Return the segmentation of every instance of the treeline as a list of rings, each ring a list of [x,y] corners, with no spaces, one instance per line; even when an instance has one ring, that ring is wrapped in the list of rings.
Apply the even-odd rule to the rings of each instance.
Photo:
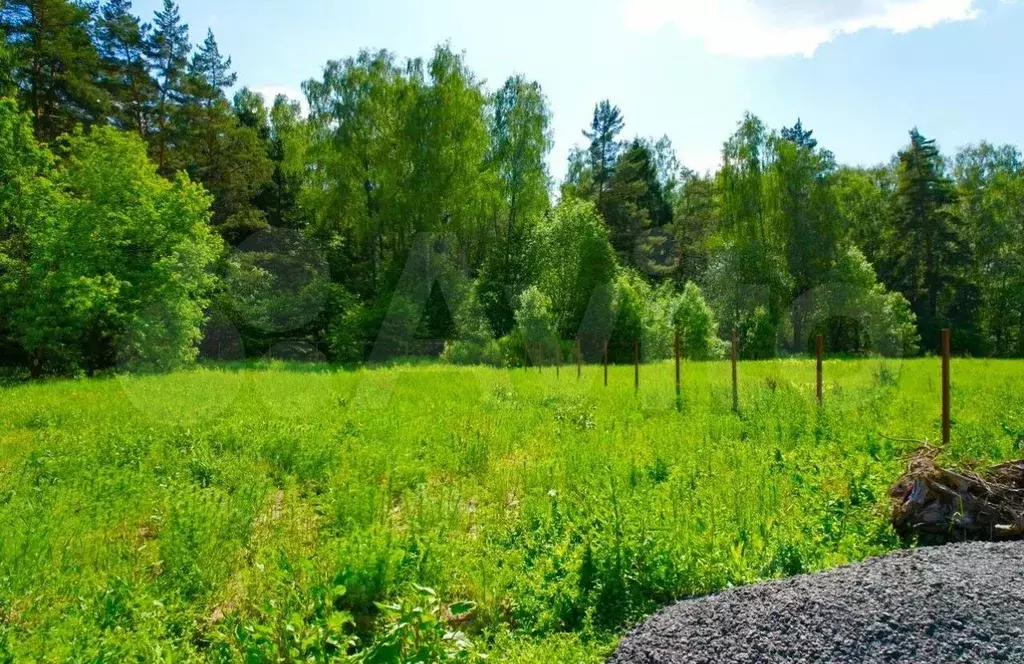
[[[229,97],[237,80],[211,32],[198,46],[171,0],[146,23],[132,13],[130,1],[8,0],[1,5],[0,123],[0,362],[44,374],[127,366],[174,367],[201,354],[220,359],[272,355],[354,361],[404,354],[441,354],[453,361],[517,364],[569,353],[576,338],[593,358],[609,343],[613,359],[630,360],[635,338],[648,359],[668,355],[676,330],[689,358],[713,357],[723,352],[719,333],[738,328],[748,358],[803,351],[819,332],[833,352],[907,354],[936,349],[940,327],[952,327],[957,350],[975,355],[1024,356],[1024,174],[1018,149],[979,144],[947,157],[914,129],[908,145],[886,165],[866,169],[840,166],[800,123],[774,131],[749,114],[725,143],[718,173],[696,173],[679,164],[669,139],[624,138],[625,121],[612,102],[600,102],[557,192],[547,167],[552,118],[540,84],[516,75],[489,91],[450,46],[439,46],[429,60],[399,60],[389,52],[368,52],[326,64],[321,76],[303,84],[309,113],[282,95],[270,101],[244,87]]]

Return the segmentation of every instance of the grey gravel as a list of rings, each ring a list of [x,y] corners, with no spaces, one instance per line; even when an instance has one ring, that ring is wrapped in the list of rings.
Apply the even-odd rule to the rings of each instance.
[[[627,635],[608,664],[660,664],[740,662],[834,662],[849,663],[902,662],[1024,662],[1024,542],[1004,543],[971,543],[902,551],[858,564],[818,573],[729,590],[713,596],[683,601],[656,615]]]

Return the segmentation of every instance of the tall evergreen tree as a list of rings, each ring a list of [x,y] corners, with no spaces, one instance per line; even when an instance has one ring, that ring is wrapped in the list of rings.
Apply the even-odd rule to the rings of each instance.
[[[590,130],[582,133],[591,141],[589,151],[593,185],[595,189],[595,198],[600,209],[604,193],[611,178],[614,167],[622,148],[617,139],[625,125],[620,109],[612,105],[609,100],[604,100],[596,104]]]
[[[800,148],[807,150],[814,150],[817,146],[818,142],[813,137],[813,130],[805,130],[802,125],[802,121],[799,117],[794,127],[783,128],[780,132],[781,138],[791,142]]]
[[[214,197],[212,222],[228,242],[236,244],[266,225],[265,217],[252,201],[269,179],[271,168],[265,142],[260,139],[260,129],[242,126],[226,96],[226,89],[235,84],[236,76],[231,70],[231,58],[222,56],[213,33],[209,31],[203,45],[194,53],[186,74],[183,101],[174,116],[174,134],[179,137],[179,156],[185,168],[194,179],[202,183]]]
[[[204,43],[195,51],[188,69],[187,82],[189,101],[205,109],[213,108],[225,100],[225,90],[233,86],[237,80],[237,75],[231,71],[232,62],[230,58],[222,55],[212,30],[208,30]]]
[[[11,51],[14,78],[17,85],[21,106],[33,115],[36,137],[48,142],[82,122],[87,125],[105,120],[106,94],[95,82],[100,69],[100,60],[90,34],[93,6],[70,0],[8,0],[0,5],[0,33],[4,34]]]
[[[671,208],[665,200],[654,155],[647,142],[636,139],[621,154],[615,165],[603,197],[598,208],[610,229],[612,244],[625,264],[631,264],[646,268],[645,251],[648,247],[642,246],[644,233],[649,229],[663,226],[671,221]]]
[[[166,175],[177,170],[177,165],[171,162],[171,153],[175,147],[174,123],[176,112],[185,101],[185,87],[189,54],[191,50],[188,25],[182,22],[178,5],[172,0],[164,0],[163,8],[155,14],[153,29],[146,42],[147,53],[151,71],[156,82],[157,92],[153,113],[150,146],[152,155],[160,172]]]
[[[131,12],[132,5],[131,0],[108,0],[101,9],[96,24],[96,43],[102,63],[100,84],[110,97],[112,120],[116,127],[137,133],[144,138],[148,135],[151,116],[158,92],[156,84],[149,72],[149,63],[147,59],[147,48],[150,26],[142,23]]]
[[[924,347],[938,348],[938,331],[949,322],[947,309],[951,302],[941,300],[953,295],[945,290],[954,284],[957,256],[961,249],[951,204],[957,199],[952,179],[947,176],[940,152],[932,139],[927,139],[915,129],[910,132],[910,145],[899,153],[898,181],[894,203],[893,226],[894,283],[890,285],[901,291],[910,303],[918,319]]]

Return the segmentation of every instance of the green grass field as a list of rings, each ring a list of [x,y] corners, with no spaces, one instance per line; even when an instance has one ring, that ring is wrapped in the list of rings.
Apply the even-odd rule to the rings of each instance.
[[[728,363],[683,364],[683,406],[676,407],[671,363],[643,366],[639,393],[633,393],[633,367],[612,367],[610,388],[603,387],[600,367],[586,366],[580,382],[573,368],[513,371],[433,365],[347,370],[278,364],[200,369],[166,376],[49,382],[0,388],[0,661],[324,661],[363,650],[363,661],[390,661],[450,629],[464,632],[474,647],[437,637],[441,650],[487,652],[491,662],[600,662],[628,626],[678,597],[846,563],[900,546],[888,528],[888,488],[914,444],[885,438],[940,438],[939,361],[905,361],[857,360],[826,362],[826,407],[815,407],[813,362],[798,360],[740,364],[740,415],[732,413]],[[1024,435],[1024,361],[953,360],[953,459],[1001,460],[1019,455]]]

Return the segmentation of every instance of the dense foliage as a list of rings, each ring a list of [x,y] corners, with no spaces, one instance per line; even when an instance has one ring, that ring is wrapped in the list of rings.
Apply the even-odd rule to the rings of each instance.
[[[213,279],[210,269],[222,245],[208,227],[209,196],[181,174],[172,182],[159,177],[139,137],[106,127],[66,136],[60,145],[63,156],[58,167],[51,168],[52,157],[34,142],[25,120],[8,100],[0,103],[0,143],[9,148],[3,169],[16,199],[7,209],[6,241],[0,247],[0,301],[6,314],[4,331],[28,356],[34,375],[81,366],[90,371],[114,364],[138,368],[173,368],[194,359]]]
[[[529,362],[518,309],[547,297],[559,354],[578,341],[586,358],[631,361],[636,340],[645,360],[666,356],[678,331],[686,357],[716,357],[731,329],[738,329],[748,359],[806,352],[820,333],[833,353],[908,355],[937,349],[939,328],[952,327],[958,352],[1000,356],[1024,355],[1024,163],[1017,148],[980,143],[947,157],[917,130],[890,163],[871,168],[842,167],[801,122],[775,131],[747,114],[724,144],[719,172],[700,174],[680,166],[668,138],[623,137],[627,120],[610,100],[599,101],[556,193],[546,160],[552,144],[551,113],[539,83],[514,75],[492,92],[473,74],[464,56],[445,44],[424,61],[371,50],[327,63],[321,75],[304,83],[308,113],[292,98],[265,99],[239,83],[212,32],[195,46],[176,4],[167,0],[148,23],[133,15],[130,0],[8,0],[0,5],[0,95],[9,95],[2,108],[1,261],[0,362],[28,373],[71,373],[123,366],[172,367],[200,353],[220,359],[267,355],[340,361],[385,360],[397,355],[442,355],[456,362]],[[61,245],[84,242],[72,261],[60,259]],[[158,330],[145,317],[174,321]]]
[[[677,597],[844,564],[900,546],[889,525],[888,487],[916,443],[885,438],[939,437],[937,361],[868,359],[827,361],[824,409],[815,404],[813,360],[741,363],[740,416],[732,412],[728,362],[685,362],[681,410],[677,410],[672,362],[644,365],[639,394],[633,394],[633,367],[611,366],[607,389],[598,366],[576,372],[425,366],[353,371],[303,364],[223,367],[94,381],[47,381],[4,388],[0,412],[0,661],[340,662],[389,664],[487,659],[510,664],[598,664],[624,628]],[[947,459],[997,461],[1019,457],[1024,435],[1020,361],[955,360],[955,435]],[[543,330],[543,299],[530,290],[524,327]]]

